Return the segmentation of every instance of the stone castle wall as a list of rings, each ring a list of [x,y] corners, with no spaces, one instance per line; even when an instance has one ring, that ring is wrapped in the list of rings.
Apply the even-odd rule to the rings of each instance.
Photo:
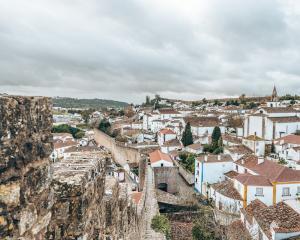
[[[92,154],[74,155],[63,161],[53,164],[48,160],[53,147],[51,131],[52,123],[52,108],[50,99],[41,97],[0,96],[0,239],[20,239],[24,240],[41,239],[87,239],[120,239],[132,239],[132,235],[139,238],[137,207],[130,198],[126,184],[120,184],[114,179],[109,178],[105,174],[107,158],[110,158],[110,154],[103,150]]]
[[[122,146],[117,143],[114,138],[112,138],[106,134],[97,129],[94,129],[95,133],[95,139],[97,143],[105,147],[111,151],[113,157],[116,162],[122,165],[124,165],[127,163],[139,163],[140,159],[140,154],[138,150],[133,148],[125,147],[127,146]]]

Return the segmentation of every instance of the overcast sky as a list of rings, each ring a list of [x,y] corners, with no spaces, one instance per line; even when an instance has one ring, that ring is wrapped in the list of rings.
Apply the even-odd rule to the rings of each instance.
[[[279,94],[300,94],[300,0],[262,0],[258,1],[248,0],[93,0],[0,0],[0,92],[29,95],[64,96],[113,99],[137,103],[144,100],[145,96],[157,93],[164,97],[187,99],[197,99],[228,96],[238,96],[243,93],[247,95],[266,95],[271,93],[274,84],[276,84]]]

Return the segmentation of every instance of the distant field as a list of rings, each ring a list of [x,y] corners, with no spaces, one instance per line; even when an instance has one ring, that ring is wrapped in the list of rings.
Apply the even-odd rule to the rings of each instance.
[[[53,105],[54,107],[73,108],[88,108],[99,109],[104,107],[121,108],[122,108],[128,105],[128,103],[117,101],[112,100],[96,99],[87,99],[67,98],[53,98]]]

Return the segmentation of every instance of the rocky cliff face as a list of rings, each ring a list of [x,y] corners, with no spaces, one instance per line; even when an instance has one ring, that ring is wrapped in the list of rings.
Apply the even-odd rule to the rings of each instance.
[[[129,196],[126,184],[120,184],[114,179],[105,175],[106,160],[111,156],[105,151],[101,150],[88,154],[74,154],[64,161],[53,164],[49,161],[49,156],[52,150],[52,138],[51,134],[52,118],[52,108],[50,99],[41,97],[31,97],[1,96],[0,101],[0,239],[105,239],[139,239],[137,224],[138,220],[136,207]]]

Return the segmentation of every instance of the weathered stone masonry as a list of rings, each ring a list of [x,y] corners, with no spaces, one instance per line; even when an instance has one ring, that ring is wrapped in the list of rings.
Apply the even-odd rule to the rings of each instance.
[[[108,236],[112,239],[139,239],[137,210],[129,197],[126,184],[119,184],[115,180],[105,176],[106,159],[110,156],[104,151],[82,156],[76,154],[61,162],[51,165],[48,157],[52,150],[52,144],[51,129],[52,125],[51,100],[43,97],[31,97],[1,96],[0,101],[0,239],[15,239],[19,238],[23,240],[36,239],[104,239]]]
[[[49,219],[49,212],[48,208],[50,193],[49,187],[51,182],[49,161],[48,157],[52,150],[51,131],[52,122],[51,103],[49,99],[37,97],[33,98],[29,97],[0,97],[0,238],[7,236],[22,236],[28,229],[37,227],[38,223]]]

